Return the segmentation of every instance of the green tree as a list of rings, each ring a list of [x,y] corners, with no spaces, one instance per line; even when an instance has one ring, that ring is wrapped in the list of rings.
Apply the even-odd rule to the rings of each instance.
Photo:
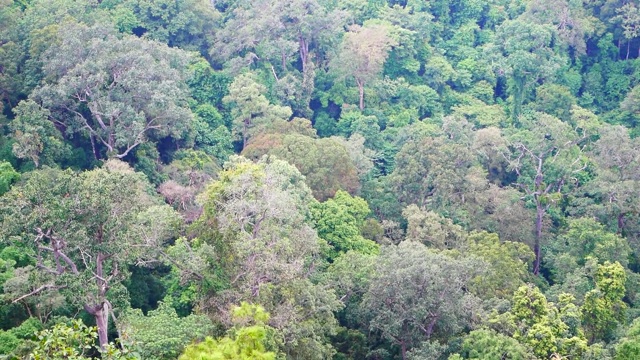
[[[233,105],[231,112],[233,120],[232,131],[234,135],[239,136],[242,140],[242,148],[244,149],[248,144],[250,138],[264,131],[275,123],[288,121],[292,114],[291,108],[271,104],[265,96],[266,88],[256,80],[252,73],[245,73],[237,76],[229,86],[229,94],[223,98],[223,103]]]
[[[553,50],[552,43],[555,35],[552,27],[548,25],[539,25],[525,19],[517,19],[504,21],[496,30],[495,45],[500,47],[504,58],[503,70],[508,76],[509,91],[513,97],[512,117],[515,121],[521,113],[521,108],[523,104],[529,97],[531,91],[536,83],[554,74],[561,60],[557,56]]]
[[[325,202],[314,204],[311,209],[312,217],[319,237],[326,241],[331,247],[327,258],[332,261],[342,254],[350,250],[364,254],[373,254],[377,253],[378,247],[372,240],[364,238],[361,233],[366,217],[370,212],[368,205],[362,198],[357,197],[353,197],[346,192],[338,190],[333,198],[326,200]]]
[[[615,357],[616,360],[630,360],[638,358],[640,355],[640,339],[638,338],[640,335],[640,319],[636,318],[625,332],[625,336],[621,339],[616,346],[615,351],[616,354]]]
[[[421,244],[413,241],[405,241],[396,246],[383,247],[368,289],[364,297],[362,308],[370,319],[369,326],[370,331],[379,331],[385,339],[400,347],[402,358],[407,360],[407,352],[422,341],[437,337],[444,338],[457,333],[473,323],[474,315],[479,309],[479,299],[465,291],[473,278],[483,272],[484,266],[480,261],[473,259],[454,259],[442,254],[433,252]]]
[[[204,308],[230,324],[229,314],[222,311],[232,304],[247,301],[261,304],[274,315],[268,323],[284,334],[283,351],[290,356],[319,359],[329,356],[335,351],[326,342],[326,336],[334,332],[336,323],[332,312],[339,309],[340,305],[333,292],[312,283],[309,279],[320,262],[321,246],[327,246],[318,237],[310,221],[310,205],[315,201],[298,170],[284,161],[266,157],[256,163],[240,157],[232,157],[225,170],[220,173],[217,181],[209,185],[203,198],[204,208],[203,215],[195,225],[195,233],[204,241],[212,245],[216,251],[215,259],[205,260],[212,268],[207,270],[215,275],[222,288],[212,296],[203,298]]]
[[[522,285],[514,294],[512,300],[512,307],[508,315],[512,330],[511,335],[520,342],[530,347],[535,355],[540,358],[548,358],[552,356],[580,356],[587,350],[587,343],[580,327],[580,311],[573,303],[573,296],[566,294],[561,295],[558,304],[549,303],[546,298],[537,287],[530,285]]]
[[[268,349],[268,345],[273,348],[276,330],[267,325],[270,316],[262,306],[244,302],[232,309],[235,325],[229,332],[228,336],[218,339],[207,337],[204,342],[188,346],[178,360],[247,360],[251,359],[260,360],[276,360],[277,353]]]
[[[462,359],[502,359],[525,360],[534,360],[536,358],[527,347],[521,344],[516,340],[512,338],[495,332],[491,330],[482,329],[472,331],[465,337],[459,354]],[[453,356],[448,360],[454,360]]]
[[[44,70],[48,80],[33,92],[32,97],[49,110],[53,121],[66,127],[68,133],[79,133],[89,137],[96,158],[100,158],[98,145],[106,148],[107,157],[123,158],[143,142],[158,140],[170,136],[177,140],[185,138],[190,129],[192,114],[187,105],[188,91],[185,83],[186,73],[184,69],[191,59],[190,55],[182,51],[132,36],[117,37],[112,30],[99,26],[90,28],[84,25],[70,23],[60,27],[58,35],[60,41],[50,47],[44,55]]]
[[[627,277],[623,266],[618,263],[606,262],[598,267],[595,277],[595,282],[596,288],[587,293],[582,308],[582,314],[585,331],[590,342],[609,339],[616,328],[624,319],[624,310],[628,307],[622,300],[625,294],[625,283]]]
[[[382,70],[390,49],[396,42],[390,35],[391,27],[388,23],[368,23],[363,26],[354,25],[350,28],[349,32],[345,33],[338,55],[332,60],[330,66],[333,72],[337,74],[341,78],[354,78],[359,91],[359,106],[360,110],[364,110],[365,105],[364,100],[365,90],[365,86],[379,76]]]
[[[12,184],[20,179],[20,174],[13,169],[12,165],[8,162],[2,161],[0,164],[0,195],[1,195],[9,191]]]
[[[45,169],[29,173],[24,182],[7,193],[0,208],[2,223],[0,238],[3,244],[19,244],[35,261],[36,267],[24,269],[38,275],[31,278],[38,280],[30,283],[28,292],[14,299],[13,303],[44,292],[60,292],[72,306],[82,308],[95,318],[98,329],[99,343],[102,348],[108,343],[107,333],[108,323],[113,307],[122,303],[124,291],[121,281],[127,277],[127,266],[138,259],[153,259],[158,257],[162,242],[170,238],[179,220],[173,210],[151,195],[148,182],[142,174],[135,173],[125,164],[116,160],[110,160],[101,169],[75,174],[69,170]]]
[[[32,160],[37,169],[42,164],[51,165],[63,155],[68,149],[63,139],[61,134],[50,120],[50,111],[41,107],[32,100],[22,101],[12,110],[17,117],[9,123],[12,131],[12,136],[15,141],[13,145],[13,154],[18,158]]]
[[[543,238],[544,220],[550,208],[561,200],[571,178],[576,176],[587,168],[588,161],[581,151],[589,139],[591,129],[590,124],[580,124],[577,131],[553,116],[541,113],[534,113],[520,116],[521,129],[510,129],[511,167],[516,173],[518,177],[516,185],[526,194],[525,200],[531,202],[536,208],[536,217],[534,223],[535,242],[533,248],[536,257],[533,268],[533,273],[538,275],[542,257],[541,246]]]
[[[92,358],[89,355],[93,347],[95,340],[98,335],[94,327],[88,327],[80,320],[73,320],[70,325],[62,323],[56,324],[53,328],[44,330],[37,334],[38,343],[27,359],[40,360],[57,360],[61,359],[70,360],[88,360]],[[133,360],[138,358],[125,349],[123,351],[113,344],[106,344],[100,351],[102,359],[109,360]]]
[[[158,308],[148,312],[146,316],[138,309],[129,310],[119,317],[117,326],[122,337],[120,341],[127,344],[131,348],[136,348],[139,355],[144,359],[154,360],[175,359],[179,356],[187,345],[192,342],[202,341],[213,329],[211,322],[205,315],[196,315],[192,314],[185,317],[179,317],[175,310],[171,306],[172,299],[168,298],[158,304]]]

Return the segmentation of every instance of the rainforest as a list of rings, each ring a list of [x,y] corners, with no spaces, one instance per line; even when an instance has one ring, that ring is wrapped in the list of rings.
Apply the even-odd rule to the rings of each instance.
[[[0,0],[0,360],[241,360],[464,360],[640,360],[640,3],[636,0]]]

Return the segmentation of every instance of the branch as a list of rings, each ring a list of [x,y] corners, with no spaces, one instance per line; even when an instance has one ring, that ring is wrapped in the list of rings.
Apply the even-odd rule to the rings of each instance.
[[[29,293],[19,297],[13,300],[12,303],[16,303],[30,296],[36,295],[37,294],[45,290],[50,289],[61,289],[67,287],[65,286],[56,286],[51,284],[47,284],[40,287]]]

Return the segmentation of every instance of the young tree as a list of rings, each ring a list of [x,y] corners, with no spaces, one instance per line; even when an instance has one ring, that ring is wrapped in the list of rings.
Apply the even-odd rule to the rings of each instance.
[[[34,259],[38,282],[32,283],[30,291],[12,300],[16,302],[42,292],[58,291],[65,296],[69,304],[82,308],[95,318],[98,329],[99,344],[103,348],[108,342],[107,334],[109,318],[113,308],[112,302],[118,304],[121,300],[123,288],[121,281],[127,277],[127,266],[139,259],[153,259],[158,257],[163,242],[172,236],[174,228],[179,221],[174,211],[151,195],[150,187],[144,175],[134,172],[125,164],[116,160],[110,160],[102,168],[78,174],[69,170],[45,169],[29,173],[24,182],[5,194],[0,209],[1,220],[0,241],[4,244],[19,244]]]

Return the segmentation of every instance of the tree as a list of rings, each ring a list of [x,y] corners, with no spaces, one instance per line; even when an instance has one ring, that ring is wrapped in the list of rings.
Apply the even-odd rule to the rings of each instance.
[[[177,140],[184,138],[189,131],[192,115],[187,105],[188,93],[183,70],[191,59],[190,55],[182,51],[132,36],[117,37],[110,29],[100,26],[88,27],[78,24],[70,23],[60,27],[58,34],[59,42],[51,46],[44,54],[44,72],[49,80],[34,91],[32,97],[50,111],[52,120],[68,133],[79,133],[89,137],[96,158],[101,158],[99,146],[106,148],[108,157],[124,158],[135,148],[144,142],[157,140],[170,136]]]
[[[314,195],[319,201],[323,201],[335,195],[338,190],[343,190],[354,195],[360,187],[357,168],[352,161],[346,148],[342,143],[330,138],[316,139],[303,135],[291,134],[283,137],[281,146],[275,146],[267,153],[285,160],[294,165],[305,177],[305,181],[312,190]]]
[[[630,2],[615,10],[619,15],[612,19],[621,23],[623,30],[623,35],[627,42],[626,59],[629,59],[631,41],[640,36],[640,7],[632,2]],[[640,56],[640,46],[637,54]]]
[[[580,185],[580,183],[571,184],[571,179],[587,168],[587,162],[582,150],[589,137],[590,124],[579,124],[577,132],[567,124],[552,116],[541,113],[533,113],[519,118],[521,129],[513,129],[510,137],[512,158],[510,167],[518,174],[516,186],[526,193],[525,200],[532,202],[536,210],[536,216],[534,224],[535,243],[533,249],[536,257],[533,268],[533,274],[539,274],[542,255],[541,250],[541,243],[543,239],[543,227],[545,217],[551,206],[560,201],[567,186]]]
[[[477,257],[483,260],[489,265],[489,269],[482,275],[474,279],[470,288],[474,293],[483,298],[500,297],[505,298],[512,295],[523,283],[527,281],[529,276],[528,265],[535,257],[527,245],[518,242],[502,241],[496,234],[488,233],[484,231],[480,232],[475,231],[470,233],[466,240],[466,246],[463,251],[466,254]]]
[[[413,241],[405,241],[396,246],[383,247],[368,289],[364,297],[362,308],[370,318],[369,329],[373,331],[379,331],[383,337],[400,346],[403,359],[407,359],[407,351],[416,346],[422,341],[438,337],[445,337],[457,333],[473,323],[474,313],[479,310],[479,299],[466,291],[470,281],[484,270],[483,262],[473,259],[454,259],[442,254],[433,252],[421,244]]]
[[[557,241],[550,247],[551,253],[549,261],[553,268],[554,275],[554,280],[558,282],[562,281],[568,274],[574,271],[579,267],[584,265],[588,260],[593,259],[600,264],[607,262],[617,262],[626,267],[629,262],[629,258],[631,251],[626,239],[616,234],[606,231],[603,225],[590,218],[569,219],[568,229],[559,235]]]
[[[228,336],[219,339],[215,339],[208,337],[204,342],[188,346],[178,360],[247,360],[251,359],[260,360],[275,360],[277,353],[266,347],[273,347],[275,338],[274,329],[266,325],[270,316],[261,305],[252,305],[244,302],[239,306],[237,306],[232,309],[235,325]]]
[[[329,199],[322,203],[314,204],[311,209],[311,214],[319,237],[325,240],[331,247],[328,254],[328,258],[331,262],[344,253],[351,250],[364,254],[375,254],[378,250],[378,246],[371,239],[366,239],[362,236],[361,231],[366,217],[370,212],[368,205],[362,198],[357,197],[353,197],[346,192],[338,190],[333,198]]]
[[[10,188],[13,183],[20,179],[20,173],[16,172],[10,163],[3,161],[0,164],[0,195],[2,195],[7,192],[8,192]]]
[[[29,359],[38,360],[56,360],[60,359],[79,360],[88,360],[93,357],[88,357],[97,335],[95,327],[88,327],[80,320],[73,320],[70,325],[63,323],[56,324],[52,329],[48,329],[38,332],[36,335],[39,341],[36,346],[29,355]],[[107,360],[133,360],[138,358],[125,349],[123,351],[113,344],[108,344],[100,349],[101,358]]]
[[[638,338],[640,334],[640,319],[636,318],[625,332],[625,335],[619,342],[616,346],[616,353],[615,360],[632,360],[638,358],[640,355],[640,339]]]
[[[532,360],[536,358],[527,347],[521,344],[516,340],[512,338],[495,332],[490,330],[482,329],[472,331],[465,337],[459,354],[464,359],[502,359],[525,360]],[[451,356],[448,360],[453,360]]]
[[[223,98],[223,103],[235,105],[230,112],[233,119],[232,131],[234,135],[239,136],[242,140],[242,147],[243,149],[248,145],[250,138],[264,131],[275,123],[288,121],[292,114],[291,108],[270,104],[268,99],[264,95],[266,88],[261,84],[256,81],[255,76],[251,73],[245,73],[237,76],[229,86],[229,94]]]
[[[189,343],[201,341],[212,332],[213,328],[210,320],[204,315],[191,314],[185,317],[179,317],[175,309],[171,307],[171,299],[166,297],[165,301],[160,302],[157,309],[149,311],[145,317],[140,309],[130,309],[119,317],[118,330],[123,337],[120,341],[127,344],[130,348],[136,348],[141,358],[152,360],[163,360],[176,359]]]
[[[524,19],[518,19],[504,21],[496,30],[495,46],[500,46],[504,57],[504,68],[499,70],[509,76],[508,81],[510,91],[513,97],[512,119],[516,119],[521,113],[521,107],[528,98],[533,86],[541,80],[553,75],[560,61],[554,52],[552,45],[555,33],[549,25],[539,25]]]
[[[376,78],[382,70],[390,49],[396,42],[390,35],[390,25],[382,23],[367,23],[363,26],[352,25],[350,31],[345,34],[338,54],[331,62],[330,66],[332,70],[342,78],[353,78],[358,86],[359,94],[359,106],[360,110],[364,110],[364,95],[365,85]]]
[[[325,358],[333,353],[333,349],[326,342],[326,336],[334,332],[336,323],[333,312],[341,307],[334,293],[308,280],[320,263],[321,246],[327,246],[318,237],[310,222],[310,206],[314,201],[310,190],[304,183],[304,178],[296,168],[283,161],[267,157],[256,163],[241,157],[232,157],[220,174],[217,181],[209,185],[203,197],[204,209],[203,215],[195,224],[195,233],[200,240],[212,245],[216,253],[214,259],[204,260],[210,266],[208,270],[220,285],[213,296],[202,298],[201,306],[227,324],[231,322],[228,312],[229,306],[244,301],[262,304],[273,316],[268,323],[283,333],[284,341],[282,348],[287,355],[315,359]]]
[[[623,321],[624,317],[624,311],[627,306],[622,300],[625,294],[625,289],[626,275],[623,267],[618,262],[612,263],[608,261],[598,267],[595,277],[595,282],[596,288],[587,293],[582,308],[582,318],[586,334],[590,342],[608,339],[619,323]]]
[[[17,117],[10,123],[10,127],[13,133],[12,136],[15,141],[13,145],[13,152],[16,157],[33,161],[37,169],[41,163],[52,165],[67,149],[61,134],[56,128],[49,118],[50,114],[48,110],[41,107],[32,100],[22,101],[12,110]]]
[[[538,358],[548,358],[552,356],[564,356],[579,357],[587,350],[587,343],[580,327],[580,312],[578,307],[573,303],[574,297],[568,294],[561,294],[558,304],[549,303],[546,298],[537,287],[530,285],[523,285],[514,292],[511,310],[506,314],[512,330],[510,335],[520,342],[529,346]]]
[[[37,282],[29,284],[30,291],[12,301],[17,302],[27,297],[46,292],[60,292],[71,305],[82,308],[96,319],[100,347],[104,349],[108,341],[107,335],[108,323],[114,304],[121,304],[124,289],[120,282],[127,277],[127,266],[139,259],[158,259],[162,243],[173,235],[173,231],[178,221],[176,214],[168,205],[162,205],[159,200],[151,195],[148,182],[142,174],[135,173],[125,164],[116,160],[110,160],[101,169],[75,174],[69,170],[45,169],[29,173],[24,182],[7,193],[0,208],[2,223],[0,238],[3,244],[19,244],[35,261],[35,268],[26,268],[36,273]]]

